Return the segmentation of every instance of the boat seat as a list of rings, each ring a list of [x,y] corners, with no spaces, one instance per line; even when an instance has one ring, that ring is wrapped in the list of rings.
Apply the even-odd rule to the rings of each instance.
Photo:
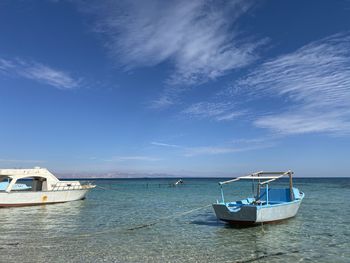
[[[269,196],[268,197],[269,202],[290,202],[290,192],[289,188],[285,188],[277,189],[272,188],[268,189]],[[261,194],[259,198],[259,200],[264,201],[268,200],[267,199],[266,193],[266,189],[261,189]]]

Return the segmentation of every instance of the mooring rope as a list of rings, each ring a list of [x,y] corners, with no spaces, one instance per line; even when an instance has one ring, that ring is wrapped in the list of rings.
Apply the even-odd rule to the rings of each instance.
[[[108,189],[104,187],[102,187],[98,185],[96,185],[96,188],[99,188],[103,190],[110,190],[112,189]]]
[[[128,228],[127,230],[131,231],[147,227],[152,226],[156,224],[162,222],[160,221],[167,220],[173,218],[181,217],[181,216],[189,214],[194,212],[205,208],[211,206],[211,204],[210,204],[198,208],[192,209],[188,211],[177,213],[174,215],[163,217],[156,220],[152,222],[145,224],[134,226],[136,227]],[[109,189],[96,185],[96,187],[107,191],[113,189]]]
[[[213,204],[209,204],[209,205],[202,206],[188,211],[176,213],[172,215],[164,217],[159,218],[156,220],[152,222],[145,224],[139,225],[129,228],[125,229],[128,231],[131,231],[139,229],[144,228],[155,225],[165,220],[177,218],[194,212],[208,207],[212,205]],[[104,231],[94,232],[93,235],[109,233],[112,231],[110,230],[102,230]],[[91,236],[88,234],[83,234],[79,235],[74,237],[82,237]],[[124,230],[122,229],[118,230],[117,231],[117,232],[122,231]]]
[[[207,205],[197,208],[184,212],[177,213],[174,215],[164,217],[157,219],[157,220],[150,223],[140,225],[130,228],[126,229],[130,231],[138,229],[147,227],[152,226],[156,224],[162,222],[160,221],[166,220],[183,216],[194,212],[205,208],[211,206],[211,204],[210,204],[208,205]]]
[[[163,186],[166,187],[178,187],[179,185],[174,186],[173,184],[156,184],[152,185],[146,184],[147,185],[143,185],[147,188],[151,188],[151,186],[154,187],[158,188],[162,188]],[[97,185],[96,184],[96,188],[98,188],[102,190],[109,191],[119,191],[121,190],[121,186],[120,188],[108,188]],[[182,184],[181,186],[183,186]]]
[[[183,212],[176,213],[172,215],[164,217],[159,218],[152,222],[146,224],[138,225],[135,226],[130,228],[125,229],[117,229],[113,230],[109,229],[93,232],[83,233],[75,235],[69,236],[70,237],[65,236],[64,238],[82,239],[83,238],[114,232],[131,231],[152,226],[157,224],[165,220],[177,218],[200,210],[208,207],[212,205],[210,204],[203,206]],[[51,240],[56,239],[62,239],[62,236],[59,236],[55,237],[42,237],[42,239],[47,239]],[[27,246],[30,242],[26,242]],[[18,246],[19,242],[15,244]]]

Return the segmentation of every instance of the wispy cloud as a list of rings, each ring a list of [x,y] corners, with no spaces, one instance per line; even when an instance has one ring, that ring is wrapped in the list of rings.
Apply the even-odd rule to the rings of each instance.
[[[336,135],[349,135],[350,131],[350,123],[349,116],[350,112],[348,112],[346,117],[344,112],[338,113],[334,111],[327,113],[323,112],[321,113],[316,111],[306,112],[306,109],[299,109],[295,111],[288,111],[281,114],[271,115],[257,119],[255,123],[258,127],[267,128],[272,130],[278,133],[287,135],[292,134],[312,133],[319,132],[328,133]]]
[[[276,138],[270,137],[264,138],[246,139],[234,140],[228,143],[223,146],[213,146],[191,147],[187,147],[184,155],[188,157],[196,156],[201,155],[210,155],[227,154],[241,152],[251,151],[268,148],[273,147],[276,143]]]
[[[115,60],[127,69],[142,67],[154,66],[164,62],[170,62],[173,68],[166,82],[168,87],[160,99],[154,101],[154,107],[164,107],[172,104],[173,88],[168,86],[176,86],[176,91],[181,86],[192,85],[215,79],[234,69],[245,67],[257,58],[256,49],[266,41],[257,41],[244,36],[243,31],[238,29],[238,19],[253,7],[252,1],[240,0],[214,2],[201,0],[188,1],[184,0],[176,1],[148,0],[139,1],[104,1],[98,6],[95,1],[90,3],[85,1],[81,6],[84,11],[96,16],[95,31],[103,34],[107,37],[106,46]]]
[[[246,114],[246,111],[236,109],[236,105],[232,103],[220,102],[200,102],[192,105],[186,109],[182,111],[182,113],[192,118],[207,119],[213,119],[217,121],[229,121],[235,119],[240,116]]]
[[[250,92],[255,98],[264,96],[278,98],[280,105],[276,111],[258,118],[255,122],[256,126],[269,129],[282,134],[292,134],[316,132],[324,132],[333,134],[350,133],[350,32],[338,34],[311,43],[295,51],[264,63],[246,77],[241,79],[235,83],[235,88],[239,87]]]
[[[27,61],[22,59],[8,59],[0,58],[0,73],[10,76],[19,77],[23,77],[29,79],[60,89],[70,89],[78,87],[80,82],[80,79],[73,78],[69,73],[56,69],[38,62],[31,61]]]
[[[229,142],[224,145],[218,145],[196,146],[188,146],[172,144],[165,143],[159,142],[151,142],[152,145],[172,149],[180,149],[182,153],[181,154],[186,157],[191,157],[203,155],[211,155],[228,154],[237,152],[241,152],[261,149],[270,147],[274,145],[274,141],[272,137],[263,139],[262,138],[250,139],[246,139],[236,140]]]
[[[186,151],[184,155],[185,156],[189,157],[201,155],[212,155],[225,154],[243,151],[249,150],[248,148],[228,147],[208,146],[204,146],[202,147],[190,147],[186,148]]]
[[[152,145],[165,147],[176,148],[182,148],[182,146],[173,144],[170,144],[158,142],[151,142]]]
[[[175,103],[174,100],[174,95],[170,95],[166,90],[160,97],[156,99],[151,101],[149,104],[149,108],[156,109],[160,109],[167,108]],[[176,95],[175,96],[176,98]]]
[[[0,159],[0,162],[5,163],[20,163],[18,164],[25,163],[42,163],[46,161],[42,160],[38,160],[22,159]]]
[[[108,159],[104,159],[104,161],[109,162],[116,162],[133,161],[143,161],[152,162],[161,160],[160,158],[148,156],[114,156]]]

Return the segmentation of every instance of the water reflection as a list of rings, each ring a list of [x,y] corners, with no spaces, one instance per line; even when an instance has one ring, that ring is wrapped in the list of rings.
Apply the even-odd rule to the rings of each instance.
[[[85,205],[85,201],[74,201],[74,202],[50,205],[33,206],[13,208],[4,208],[0,210],[0,232],[3,233],[3,238],[10,239],[16,238],[17,239],[25,239],[27,234],[29,234],[34,238],[35,236],[42,237],[50,236],[50,237],[61,234],[63,235],[68,231],[74,231],[80,227],[82,218],[80,214]]]

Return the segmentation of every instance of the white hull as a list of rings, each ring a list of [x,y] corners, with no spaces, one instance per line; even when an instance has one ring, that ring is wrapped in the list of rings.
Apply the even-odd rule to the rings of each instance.
[[[293,217],[297,214],[299,208],[302,200],[295,200],[295,201],[283,204],[269,205],[265,206],[253,205],[248,205],[242,206],[238,208],[230,208],[225,204],[212,204],[217,217],[221,220],[228,222],[236,223],[251,224],[278,221]]]
[[[301,201],[297,201],[286,205],[279,205],[267,207],[263,207],[257,210],[257,216],[256,223],[278,221],[293,217],[297,214],[299,208],[301,203]]]
[[[30,191],[23,192],[25,191],[18,192],[12,191],[14,192],[0,192],[0,207],[22,206],[37,205],[68,202],[72,201],[84,199],[89,189],[81,189],[79,190],[71,190],[49,191],[40,191],[36,192]]]

